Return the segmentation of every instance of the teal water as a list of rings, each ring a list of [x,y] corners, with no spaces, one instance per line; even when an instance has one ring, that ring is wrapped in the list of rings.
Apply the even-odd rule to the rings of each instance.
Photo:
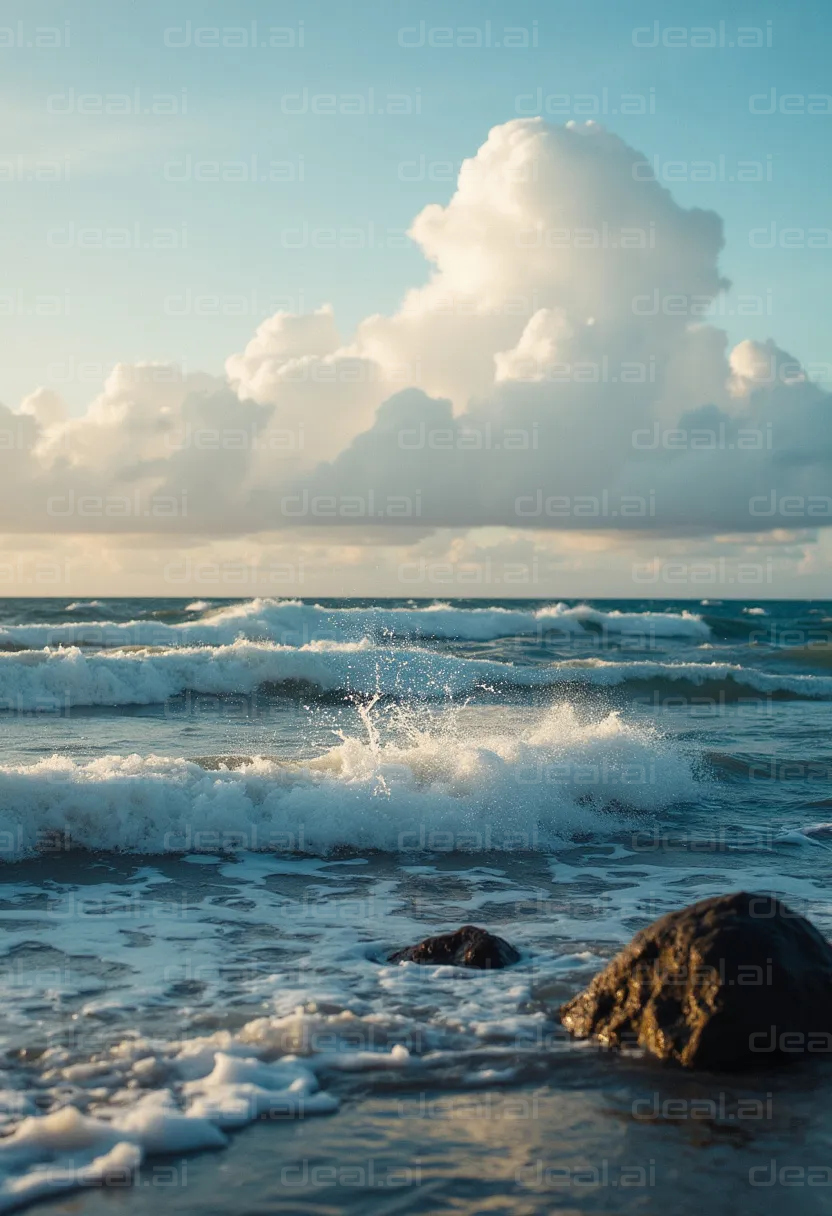
[[[822,1061],[742,1078],[685,1077],[636,1058],[615,1059],[566,1041],[552,1011],[638,929],[663,912],[709,894],[744,887],[776,893],[832,935],[828,886],[832,837],[832,604],[779,602],[456,602],[434,609],[418,602],[120,601],[90,603],[0,600],[0,717],[5,747],[0,772],[2,1126],[11,1137],[27,1117],[34,1146],[16,1154],[0,1141],[0,1201],[24,1193],[84,1212],[163,1204],[173,1212],[418,1212],[681,1211],[767,1211],[787,1201],[798,1212],[830,1211],[827,1069]],[[520,964],[490,975],[384,964],[391,949],[468,920],[494,928],[520,948]],[[136,1169],[95,1176],[90,1166],[109,1146],[102,1124],[143,1156]],[[220,1126],[226,1147],[208,1144]]]

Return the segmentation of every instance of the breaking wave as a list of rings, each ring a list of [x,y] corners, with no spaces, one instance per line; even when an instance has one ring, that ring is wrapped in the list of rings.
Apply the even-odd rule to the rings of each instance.
[[[83,763],[56,754],[35,764],[0,767],[0,855],[10,859],[54,847],[150,854],[234,848],[325,854],[342,847],[399,852],[418,850],[471,852],[544,848],[582,832],[616,833],[645,815],[697,796],[697,782],[693,761],[674,743],[647,725],[627,723],[617,712],[595,721],[583,720],[572,707],[565,705],[543,711],[531,725],[507,726],[499,733],[464,725],[453,717],[424,726],[412,717],[399,719],[394,738],[382,740],[368,708],[361,709],[366,737],[348,737],[315,760],[283,761],[270,757],[235,758],[234,768],[169,757],[107,756]]]
[[[342,693],[370,697],[377,694],[403,699],[440,700],[478,693],[531,689],[607,688],[637,695],[649,690],[729,701],[763,696],[779,699],[832,699],[832,677],[806,674],[768,673],[736,664],[647,661],[620,662],[589,658],[531,666],[454,656],[426,649],[376,646],[366,639],[356,643],[313,642],[301,647],[242,641],[223,646],[88,652],[76,647],[56,650],[23,651],[0,655],[0,709],[15,712],[48,712],[83,706],[130,706],[160,704],[188,692],[217,696],[249,695],[257,691],[318,697]]]
[[[199,619],[175,624],[154,620],[108,621],[70,621],[53,624],[8,625],[0,629],[0,647],[33,647],[71,645],[115,647],[130,644],[140,645],[193,646],[227,645],[239,639],[272,641],[295,646],[316,640],[357,641],[365,637],[380,639],[432,639],[490,641],[501,638],[561,634],[603,633],[615,637],[642,638],[679,638],[707,641],[712,631],[697,615],[685,611],[681,613],[602,611],[583,605],[572,607],[559,603],[532,612],[498,607],[458,608],[448,604],[419,607],[328,608],[318,605],[261,598],[221,608],[208,609]],[[197,601],[188,611],[208,606]]]

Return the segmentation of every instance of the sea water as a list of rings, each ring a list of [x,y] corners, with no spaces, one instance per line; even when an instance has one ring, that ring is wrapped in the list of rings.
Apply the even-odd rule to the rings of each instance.
[[[828,1083],[822,1060],[773,1071],[733,1078],[691,1076],[568,1041],[554,1013],[640,926],[699,897],[742,888],[775,893],[831,935],[832,604],[780,602],[193,601],[0,600],[0,709],[4,746],[0,771],[0,1037],[0,1212],[73,1192],[72,1211],[111,1211],[112,1195],[137,1212],[397,1212],[702,1211],[768,1211],[785,1196],[796,1211],[830,1211],[832,1192]],[[386,962],[393,949],[470,921],[502,934],[522,952],[518,965],[494,974]]]

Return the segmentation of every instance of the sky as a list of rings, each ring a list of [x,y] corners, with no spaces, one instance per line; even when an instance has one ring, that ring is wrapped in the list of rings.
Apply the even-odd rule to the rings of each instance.
[[[2,200],[0,594],[286,595],[775,597],[829,595],[832,448],[830,307],[829,11],[816,3],[532,2],[191,3],[30,2],[0,6],[0,196]]]

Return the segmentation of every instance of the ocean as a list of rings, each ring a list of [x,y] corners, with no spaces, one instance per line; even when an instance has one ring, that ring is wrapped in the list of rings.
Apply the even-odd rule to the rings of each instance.
[[[692,1075],[570,1041],[553,1015],[636,931],[663,913],[709,895],[743,888],[775,893],[832,937],[832,731],[832,603],[770,601],[245,601],[8,599],[0,602],[0,709],[4,745],[0,775],[0,1009],[0,1211],[48,1202],[50,1211],[147,1213],[401,1213],[768,1212],[787,1201],[792,1212],[832,1212],[829,1065],[813,1060],[739,1076]],[[467,922],[485,926],[512,942],[522,961],[502,972],[387,964],[392,950]]]

